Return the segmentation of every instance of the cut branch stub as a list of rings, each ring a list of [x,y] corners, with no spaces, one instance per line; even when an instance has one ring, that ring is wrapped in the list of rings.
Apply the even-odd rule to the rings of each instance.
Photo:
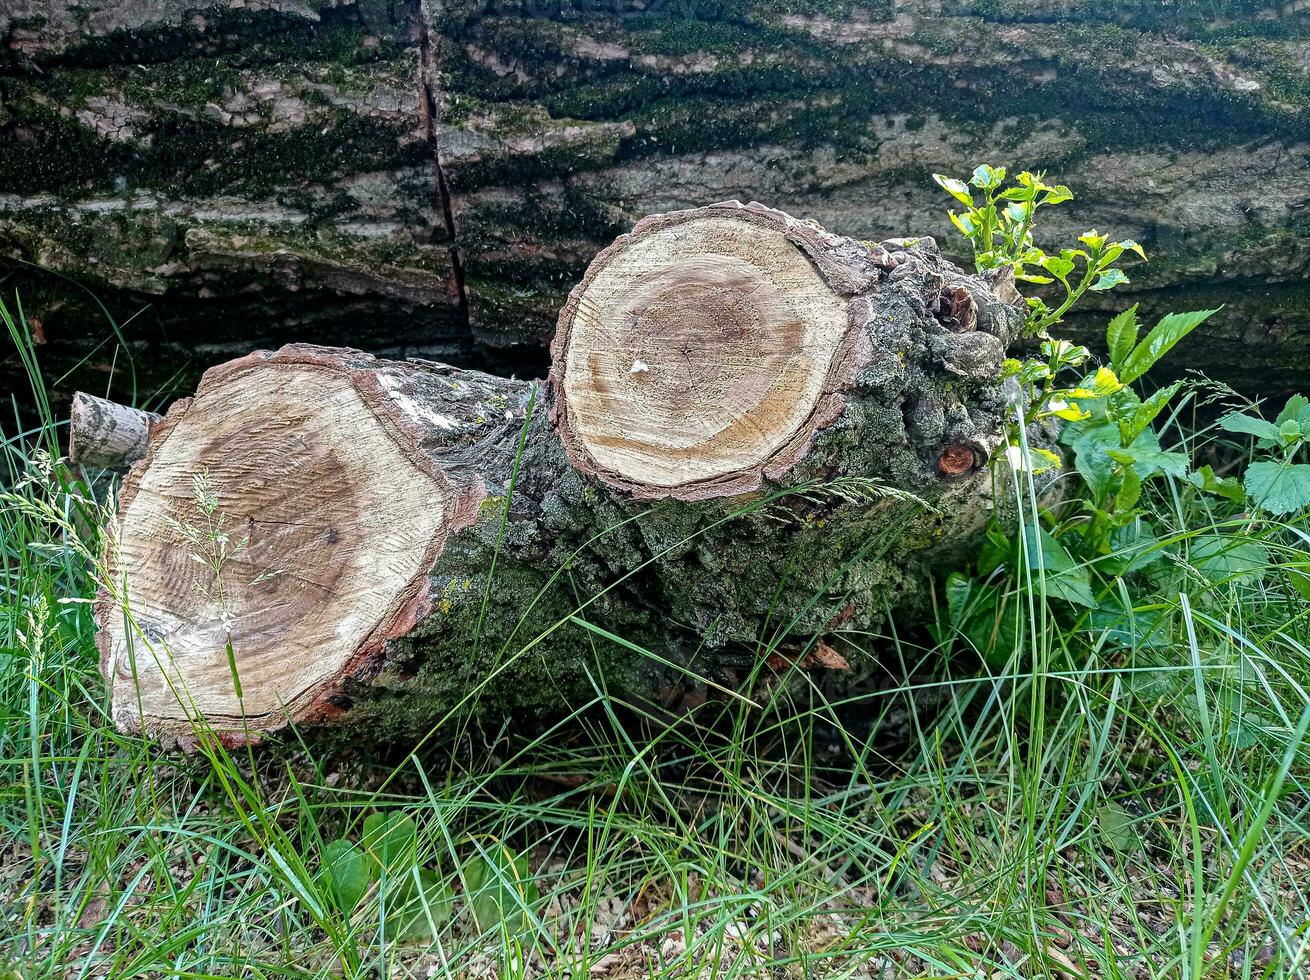
[[[554,419],[575,468],[638,497],[708,498],[751,491],[801,458],[818,429],[831,422],[842,408],[839,390],[862,366],[856,351],[861,325],[850,317],[847,297],[838,293],[852,278],[869,282],[871,257],[860,249],[846,259],[856,268],[840,269],[839,246],[853,245],[770,209],[731,203],[647,218],[596,257],[563,309],[553,347]]]
[[[83,392],[76,392],[73,399],[70,418],[69,459],[77,465],[105,469],[124,469],[145,454],[151,426],[159,421],[160,415],[124,406]]]

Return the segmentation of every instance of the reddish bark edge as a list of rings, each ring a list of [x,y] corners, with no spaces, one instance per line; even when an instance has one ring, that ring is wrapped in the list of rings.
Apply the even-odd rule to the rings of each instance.
[[[418,571],[396,594],[392,604],[334,676],[306,690],[294,700],[302,705],[280,713],[269,712],[245,717],[245,730],[211,730],[219,743],[229,748],[259,741],[263,736],[295,723],[329,721],[344,713],[337,703],[349,679],[367,680],[378,671],[386,644],[409,633],[432,610],[427,582],[448,538],[474,524],[487,491],[482,481],[456,483],[420,445],[426,432],[401,412],[383,390],[377,374],[393,363],[356,350],[293,343],[273,352],[258,351],[211,368],[203,374],[194,397],[177,400],[160,421],[151,424],[146,454],[132,465],[119,492],[118,515],[124,515],[135,497],[144,474],[196,397],[246,371],[267,366],[316,367],[342,375],[355,389],[388,436],[416,468],[432,479],[446,496],[447,512],[443,527],[428,546]],[[115,680],[109,664],[111,650],[106,622],[119,606],[102,583],[93,607],[97,624],[96,639],[100,668],[113,700]],[[198,740],[194,732],[169,732],[183,750],[194,750]],[[105,566],[116,572],[111,553],[117,542],[105,540]],[[148,734],[144,718],[132,717],[137,732]]]
[[[830,247],[842,241],[811,222],[801,222],[778,210],[753,202],[726,201],[703,207],[648,216],[597,254],[579,283],[571,291],[559,317],[551,348],[551,366],[546,384],[550,394],[549,420],[561,439],[567,458],[576,470],[638,500],[672,499],[694,501],[738,496],[759,491],[767,481],[777,481],[807,456],[819,434],[839,418],[846,407],[843,392],[872,358],[872,349],[852,308],[848,316],[848,326],[832,358],[824,384],[814,406],[789,439],[766,458],[749,467],[716,477],[688,482],[671,487],[657,487],[633,481],[599,464],[574,432],[564,393],[565,360],[574,320],[583,295],[610,258],[655,231],[707,217],[736,219],[781,233],[807,259],[823,281],[839,296],[848,298],[876,289],[876,279],[847,268],[828,254]]]

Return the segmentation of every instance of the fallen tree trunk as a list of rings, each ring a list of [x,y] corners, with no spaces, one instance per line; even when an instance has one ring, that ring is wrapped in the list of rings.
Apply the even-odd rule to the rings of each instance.
[[[125,480],[107,587],[98,604],[101,650],[117,724],[185,742],[199,715],[228,739],[337,718],[367,727],[373,738],[415,730],[475,699],[494,710],[548,713],[589,698],[600,675],[622,697],[673,705],[716,688],[748,693],[767,652],[803,649],[832,630],[875,626],[890,606],[913,601],[934,551],[965,545],[982,524],[990,498],[989,460],[1008,410],[1001,361],[1024,321],[1005,286],[965,274],[940,257],[931,239],[866,246],[761,206],[732,203],[647,218],[596,257],[562,312],[546,386],[420,361],[385,361],[357,351],[297,345],[254,354],[209,370],[194,397],[175,404],[152,431],[148,453]]]

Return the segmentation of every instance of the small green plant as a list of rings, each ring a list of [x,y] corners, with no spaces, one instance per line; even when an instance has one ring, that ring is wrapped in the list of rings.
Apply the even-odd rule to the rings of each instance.
[[[1058,283],[1064,293],[1053,307],[1040,297],[1032,296],[1026,299],[1029,308],[1027,328],[1031,336],[1046,336],[1048,329],[1058,323],[1087,291],[1107,291],[1130,281],[1117,264],[1128,251],[1146,259],[1144,249],[1133,240],[1114,241],[1092,229],[1078,238],[1078,247],[1065,248],[1052,255],[1037,245],[1033,236],[1038,209],[1072,200],[1074,195],[1066,185],[1045,183],[1044,175],[1023,171],[1007,186],[1007,169],[984,164],[977,167],[967,182],[936,173],[933,180],[966,208],[963,212],[950,211],[950,220],[971,245],[978,272],[1010,268],[1017,281],[1041,285]]]
[[[1298,457],[1305,458],[1310,442],[1310,399],[1296,394],[1287,400],[1283,408],[1272,422],[1252,414],[1233,412],[1221,419],[1219,425],[1227,431],[1256,437],[1256,447],[1265,457],[1250,463],[1246,470],[1243,488],[1246,497],[1253,507],[1273,515],[1287,515],[1310,506],[1310,463],[1294,462]]]
[[[423,943],[432,940],[452,916],[453,894],[449,885],[436,873],[420,864],[418,860],[416,824],[408,815],[392,811],[374,813],[365,819],[359,846],[345,838],[333,840],[323,848],[318,875],[319,881],[339,912],[349,918],[368,894],[375,893],[384,934],[394,941]]]
[[[369,895],[376,897],[383,931],[391,940],[409,943],[430,943],[454,916],[455,896],[449,880],[419,862],[416,824],[410,816],[394,811],[372,813],[364,822],[359,845],[344,837],[331,841],[322,850],[317,880],[340,914],[352,917]],[[473,923],[482,933],[500,929],[513,939],[530,931],[542,898],[526,859],[501,842],[479,847],[460,869],[464,898]]]

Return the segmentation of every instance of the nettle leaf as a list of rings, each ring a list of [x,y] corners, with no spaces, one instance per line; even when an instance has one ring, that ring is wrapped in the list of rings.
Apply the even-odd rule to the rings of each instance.
[[[1187,481],[1197,488],[1240,504],[1246,500],[1246,494],[1240,482],[1234,478],[1228,477],[1221,479],[1217,477],[1211,466],[1207,464],[1187,475]]]
[[[1219,419],[1218,423],[1221,428],[1227,431],[1239,434],[1251,435],[1276,444],[1280,439],[1280,430],[1278,425],[1254,416],[1233,412]]]
[[[1161,560],[1164,556],[1163,547],[1150,522],[1138,519],[1113,529],[1110,534],[1111,553],[1098,561],[1101,567],[1119,575],[1147,567]]]
[[[1216,584],[1253,584],[1259,582],[1269,561],[1268,551],[1258,542],[1235,535],[1214,533],[1197,536],[1190,544],[1188,560],[1206,578]]]
[[[1177,382],[1158,390],[1148,398],[1137,406],[1130,420],[1120,428],[1125,443],[1132,444],[1154,421],[1181,387],[1183,382]]]
[[[933,174],[932,177],[935,182],[954,197],[958,201],[964,205],[972,207],[974,202],[967,185],[963,181],[940,174]]]
[[[1047,256],[1039,262],[1043,268],[1057,278],[1064,279],[1074,270],[1075,264],[1073,260],[1059,256]]]
[[[1092,291],[1105,291],[1130,282],[1129,278],[1120,269],[1111,269],[1100,273],[1096,281],[1088,288]]]
[[[416,827],[412,817],[393,811],[372,813],[364,822],[362,842],[379,865],[389,873],[405,872],[417,862],[416,851]]]
[[[1075,468],[1087,484],[1095,500],[1102,500],[1113,491],[1115,482],[1115,462],[1110,456],[1106,446],[1094,440],[1088,440],[1081,443],[1075,451]]]
[[[1186,453],[1168,452],[1139,444],[1144,441],[1140,438],[1127,450],[1109,450],[1109,455],[1118,462],[1131,467],[1143,481],[1161,473],[1181,479],[1186,477],[1190,464],[1190,458]]]
[[[1139,329],[1136,317],[1138,303],[1111,319],[1107,329],[1107,343],[1112,363],[1116,368],[1120,367],[1131,352],[1137,341]]]
[[[1141,377],[1157,363],[1170,349],[1202,323],[1217,312],[1217,308],[1180,314],[1169,314],[1161,319],[1125,359],[1119,370],[1120,379],[1127,384]]]
[[[504,927],[511,935],[520,935],[533,927],[533,912],[540,902],[540,892],[532,878],[527,858],[517,854],[504,844],[494,844],[485,851],[471,859],[463,869],[465,892],[478,927],[485,931]]]
[[[1088,570],[1074,560],[1060,542],[1043,529],[1030,523],[1024,527],[1028,556],[1028,568],[1043,575],[1047,595],[1084,606],[1095,607],[1096,601],[1092,591]]]
[[[971,579],[958,572],[951,572],[947,579],[944,590],[947,606],[949,623],[952,627],[959,628],[963,622],[969,598],[973,590],[973,583]]]
[[[1310,464],[1286,464],[1273,461],[1264,461],[1250,464],[1247,469],[1244,482],[1246,493],[1253,505],[1275,515],[1285,515],[1310,507]]]
[[[1302,432],[1310,432],[1310,400],[1301,395],[1293,395],[1287,401],[1275,420],[1279,426],[1289,421],[1297,422]]]
[[[375,866],[370,857],[348,840],[338,839],[327,844],[323,849],[319,877],[340,912],[348,914],[356,907],[372,883]]]
[[[1294,590],[1303,598],[1310,602],[1310,564],[1286,566],[1289,582]]]
[[[1124,471],[1119,489],[1116,495],[1115,510],[1120,513],[1132,511],[1140,500],[1143,483],[1142,478],[1129,466]]]
[[[1096,818],[1097,825],[1103,836],[1113,849],[1122,854],[1138,850],[1143,846],[1142,837],[1138,831],[1136,818],[1120,805],[1110,802],[1097,809]]]
[[[1123,608],[1117,604],[1109,607],[1104,605],[1090,614],[1090,626],[1105,636],[1106,640],[1117,646],[1130,649],[1164,648],[1169,646],[1168,613],[1162,610]]]

